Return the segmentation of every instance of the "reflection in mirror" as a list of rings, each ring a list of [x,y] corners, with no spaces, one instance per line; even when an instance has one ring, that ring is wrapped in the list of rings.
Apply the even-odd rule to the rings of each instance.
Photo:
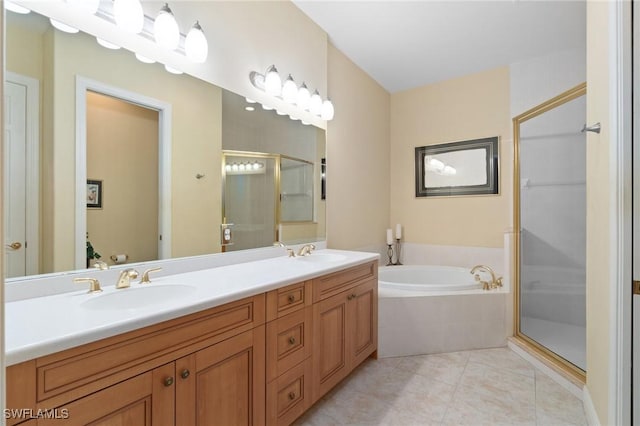
[[[314,167],[312,162],[291,158],[283,157],[281,160],[280,184],[281,192],[281,222],[309,222],[314,220],[314,184],[313,179]]]
[[[498,137],[418,147],[415,150],[416,197],[455,195],[498,194]]]
[[[47,19],[34,13],[20,15],[6,12],[6,77],[16,85],[11,98],[16,110],[26,111],[23,118],[5,122],[5,131],[10,133],[9,139],[24,139],[27,151],[22,154],[25,172],[21,176],[22,182],[5,177],[5,196],[21,197],[21,202],[3,200],[5,205],[26,210],[22,212],[5,212],[5,218],[23,217],[23,225],[4,222],[8,257],[18,258],[7,270],[14,277],[72,270],[86,267],[86,234],[95,250],[111,265],[111,256],[127,253],[130,262],[159,258],[191,256],[221,252],[222,196],[223,184],[220,169],[222,150],[266,152],[299,159],[313,164],[313,201],[304,205],[304,213],[293,212],[291,217],[305,217],[305,222],[273,222],[278,238],[288,243],[323,240],[325,236],[324,202],[320,201],[320,160],[325,157],[325,131],[263,109],[256,103],[250,112],[245,98],[188,75],[168,74],[163,65],[139,62],[132,53],[123,49],[112,50],[101,47],[93,36],[84,33],[66,34],[52,28]],[[160,136],[166,133],[168,150],[163,154],[149,147],[142,148],[143,153],[125,153],[119,148],[93,145],[92,129],[88,128],[86,146],[76,134],[76,128],[87,128],[87,122],[76,122],[78,81],[82,79],[168,104],[170,108],[166,126],[150,124]],[[102,180],[104,204],[102,210],[86,208],[86,179]],[[157,198],[161,192],[133,184],[153,176],[158,186],[166,184],[169,189],[165,200],[144,199],[154,193]],[[133,231],[123,224],[135,215],[158,218],[158,225],[150,224],[148,231],[137,225]],[[111,144],[127,144],[122,133],[130,125],[114,122],[108,127],[116,133],[106,137]],[[267,240],[233,248],[249,248],[272,245],[272,237]],[[131,169],[147,169],[144,179],[128,174]],[[127,192],[130,198],[118,205],[115,197]],[[112,176],[107,166],[123,172],[121,176]],[[260,218],[266,212],[261,209],[251,214]],[[79,152],[87,165],[75,160]],[[143,239],[145,248],[136,247]],[[106,242],[107,233],[114,242]]]

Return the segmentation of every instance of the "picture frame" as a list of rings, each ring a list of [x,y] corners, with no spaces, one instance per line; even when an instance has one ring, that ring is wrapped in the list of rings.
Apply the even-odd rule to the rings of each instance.
[[[415,197],[421,197],[463,196],[474,195],[494,195],[499,194],[499,136],[486,138],[424,146],[415,148]]]
[[[101,209],[103,205],[103,180],[91,180],[87,179],[87,208],[97,209]]]

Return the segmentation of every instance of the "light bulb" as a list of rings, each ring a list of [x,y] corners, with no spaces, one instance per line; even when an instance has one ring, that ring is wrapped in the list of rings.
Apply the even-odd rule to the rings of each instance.
[[[50,18],[50,21],[53,27],[61,31],[68,33],[74,34],[79,32],[80,31],[76,28],[72,26],[63,23],[52,18]]]
[[[279,115],[283,116],[284,115],[288,115],[287,113],[280,110],[276,110],[276,114]]]
[[[231,167],[232,171],[238,171],[238,167],[239,168],[237,164],[233,163]]]
[[[227,164],[225,166],[225,170],[227,171],[231,171],[231,165]]]
[[[250,112],[255,111],[255,107],[251,106],[247,106],[246,105],[245,110]]]
[[[135,53],[135,57],[141,62],[149,64],[152,64],[156,62],[155,60],[149,58],[138,53]]]
[[[92,15],[96,13],[99,7],[100,0],[65,0],[65,2],[85,13]]]
[[[245,98],[246,102],[251,104],[258,103],[254,100],[249,98]]]
[[[185,43],[185,52],[187,57],[194,62],[199,63],[203,63],[206,61],[208,54],[208,43],[203,31],[198,21],[197,20],[186,36]]]
[[[98,37],[96,37],[96,39],[97,43],[104,47],[108,49],[116,50],[120,49],[120,46],[116,45]]]
[[[266,105],[262,104],[262,109],[265,110],[272,110],[275,109],[271,107]]]
[[[310,93],[305,83],[303,83],[299,89],[298,91],[296,104],[301,108],[305,110],[307,110],[309,106],[310,97]]]
[[[142,31],[144,24],[144,14],[142,6],[139,0],[114,0],[113,7],[113,14],[117,26],[123,30],[130,33],[137,34]]]
[[[324,120],[328,121],[333,119],[334,117],[334,108],[332,102],[329,100],[325,100],[322,105],[321,110],[321,118]]]
[[[284,84],[282,88],[282,97],[285,102],[293,104],[296,102],[298,93],[298,88],[290,73]]]
[[[253,167],[254,170],[256,170],[260,169],[260,163],[256,162],[255,162],[252,167]]]
[[[5,0],[4,5],[6,10],[16,13],[21,14],[26,14],[31,13],[29,9],[22,6],[16,4],[11,1],[7,0]]]
[[[160,46],[169,50],[173,50],[177,48],[180,40],[180,33],[178,25],[174,16],[167,3],[165,3],[160,10],[154,22],[154,36],[156,43]]]
[[[319,94],[317,90],[315,90],[313,94],[311,96],[309,102],[309,110],[312,114],[316,115],[320,115],[322,108],[322,99]]]
[[[181,70],[177,69],[165,64],[165,70],[170,73],[172,74],[179,75],[184,73]]]
[[[273,64],[268,69],[265,78],[265,92],[273,96],[279,96],[282,91],[282,82],[277,70]]]
[[[242,163],[239,166],[239,170],[242,171],[244,171],[246,166],[244,165],[246,164]]]

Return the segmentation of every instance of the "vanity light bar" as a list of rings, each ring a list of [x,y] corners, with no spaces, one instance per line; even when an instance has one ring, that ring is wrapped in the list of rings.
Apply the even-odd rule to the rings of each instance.
[[[225,172],[230,175],[237,174],[263,174],[265,171],[265,164],[257,161],[252,162],[238,162],[226,163],[225,168]]]
[[[323,100],[317,89],[312,94],[304,82],[298,87],[290,73],[283,84],[281,78],[275,65],[271,65],[264,74],[259,73],[255,71],[250,72],[249,77],[251,84],[256,88],[272,96],[282,100],[290,104],[295,105],[303,111],[307,111],[323,120],[328,121],[333,120],[335,112],[333,104],[330,99]]]

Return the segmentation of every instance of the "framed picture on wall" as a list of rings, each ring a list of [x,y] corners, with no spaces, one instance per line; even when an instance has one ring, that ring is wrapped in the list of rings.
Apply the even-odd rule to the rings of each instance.
[[[102,188],[102,180],[87,180],[87,208],[102,208],[103,195]]]

